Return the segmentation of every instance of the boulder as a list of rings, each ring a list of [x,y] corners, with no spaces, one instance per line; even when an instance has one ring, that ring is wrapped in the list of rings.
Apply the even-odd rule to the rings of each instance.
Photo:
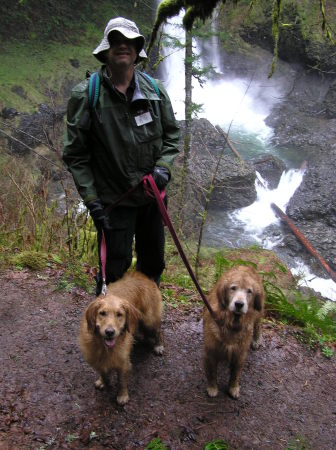
[[[5,119],[11,119],[18,115],[19,115],[19,113],[16,109],[7,107],[4,107],[1,112],[1,116]]]
[[[195,119],[192,124],[191,153],[188,166],[189,172],[188,183],[190,186],[190,191],[191,195],[196,195],[201,203],[204,207],[207,191],[213,184],[213,190],[211,194],[211,206],[225,210],[232,210],[250,205],[256,200],[255,179],[256,175],[253,165],[236,157],[228,147],[225,139],[207,119]],[[185,129],[185,122],[180,121],[181,131],[180,149],[183,154],[183,145]]]
[[[334,176],[336,169],[336,149],[325,152],[320,152],[318,158],[309,162],[302,183],[289,201],[286,212],[297,227],[304,235],[311,244],[323,257],[334,270],[336,269],[336,242],[335,238],[336,232],[336,186],[334,182]]]
[[[13,135],[17,140],[9,140],[9,152],[15,154],[28,154],[30,150],[28,149],[34,149],[42,143],[50,144],[53,145],[52,138],[55,126],[63,121],[64,111],[54,110],[45,104],[41,104],[38,111],[32,114],[23,113],[21,117],[17,130]]]
[[[282,160],[278,158],[273,155],[268,154],[260,155],[256,158],[251,159],[250,161],[255,169],[262,177],[266,182],[269,189],[275,189],[278,185],[282,174],[286,169],[286,164]]]
[[[178,122],[181,128],[180,154],[176,160],[172,182],[169,188],[169,195],[171,199],[169,206],[169,210],[174,222],[181,226],[185,235],[189,236],[199,230],[206,208],[219,208],[223,210],[232,210],[252,204],[256,199],[255,179],[256,175],[253,165],[237,158],[227,146],[224,136],[206,119],[194,119],[192,123],[191,138],[191,152],[188,165],[186,184],[186,191],[184,196],[183,205],[181,205],[181,179],[183,175],[183,152],[185,129],[185,121]]]

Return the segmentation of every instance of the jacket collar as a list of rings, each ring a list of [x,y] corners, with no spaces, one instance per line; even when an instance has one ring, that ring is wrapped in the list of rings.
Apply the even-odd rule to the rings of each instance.
[[[118,91],[115,87],[109,75],[108,76],[108,71],[105,64],[101,68],[101,74],[102,78],[109,88],[113,90],[116,94],[120,96],[124,95]],[[136,81],[135,72],[134,75],[128,88],[127,89],[127,96],[126,94],[127,99],[131,101],[132,103],[134,100],[134,94],[137,88],[138,82]],[[143,95],[142,97],[138,97],[140,98],[144,98]]]
[[[140,100],[160,100],[156,93],[151,89],[148,88],[148,81],[144,76],[139,70],[135,69],[133,78],[130,85],[130,89],[134,89],[131,101],[132,102]],[[105,65],[102,65],[100,73],[102,78],[109,87],[116,91],[107,73]]]
[[[134,71],[134,75],[133,79],[135,84],[135,87],[132,99],[132,102],[139,100],[143,100],[146,99],[140,88],[139,83],[139,79],[138,75],[136,71]]]

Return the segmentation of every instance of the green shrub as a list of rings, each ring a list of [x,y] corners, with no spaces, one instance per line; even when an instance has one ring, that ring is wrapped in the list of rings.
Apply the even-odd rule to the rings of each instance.
[[[11,261],[14,266],[22,267],[26,267],[37,271],[45,269],[47,267],[49,259],[47,254],[42,252],[32,251],[28,250],[18,254],[11,257]]]

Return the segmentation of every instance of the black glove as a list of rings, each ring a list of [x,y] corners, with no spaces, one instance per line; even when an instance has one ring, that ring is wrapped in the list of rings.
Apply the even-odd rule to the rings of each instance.
[[[170,179],[170,174],[169,170],[165,167],[161,166],[155,166],[153,172],[153,178],[157,186],[157,187],[160,191],[164,189],[167,185]]]
[[[106,229],[108,229],[107,230],[111,228],[109,219],[108,215],[106,215],[104,211],[104,207],[100,199],[96,199],[87,203],[86,205],[89,210],[90,214],[97,229],[97,230]]]

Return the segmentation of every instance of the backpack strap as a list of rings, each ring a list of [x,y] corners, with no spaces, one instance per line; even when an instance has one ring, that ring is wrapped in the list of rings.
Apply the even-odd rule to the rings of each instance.
[[[158,97],[160,98],[160,92],[158,87],[157,84],[153,78],[146,73],[144,72],[142,72],[145,77],[149,80],[153,87]]]
[[[98,72],[94,72],[90,75],[89,84],[89,93],[88,100],[90,109],[94,109],[96,106],[99,98],[100,84],[100,77]]]

